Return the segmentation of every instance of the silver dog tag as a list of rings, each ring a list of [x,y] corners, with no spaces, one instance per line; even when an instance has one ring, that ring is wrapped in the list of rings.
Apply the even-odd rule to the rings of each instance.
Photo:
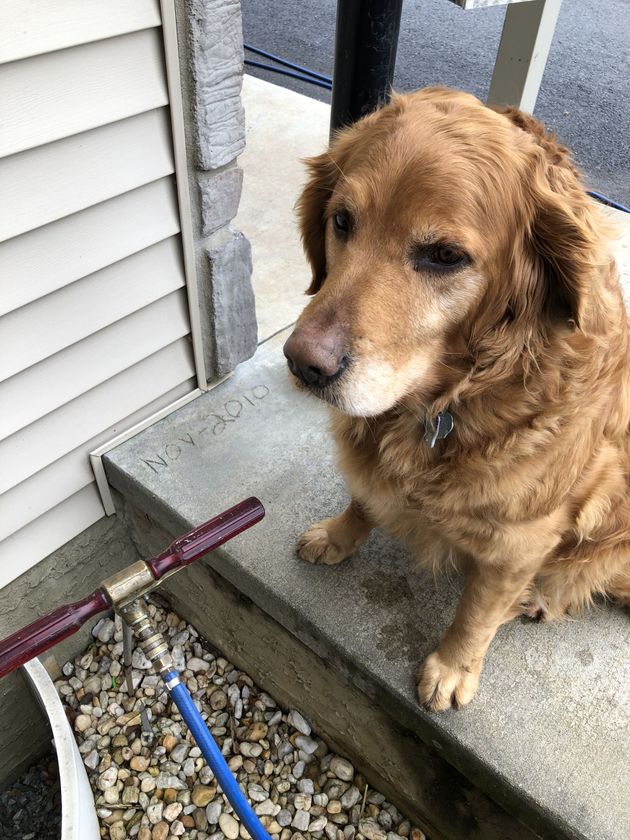
[[[454,421],[452,415],[447,411],[442,411],[437,414],[434,420],[427,419],[425,426],[426,431],[423,440],[430,448],[434,448],[437,441],[446,438],[454,428]]]

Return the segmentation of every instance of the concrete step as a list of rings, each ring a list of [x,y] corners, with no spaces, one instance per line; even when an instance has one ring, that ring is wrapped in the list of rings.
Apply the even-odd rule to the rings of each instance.
[[[399,792],[400,807],[414,808],[431,838],[510,840],[533,837],[614,840],[630,837],[629,625],[627,615],[611,606],[599,607],[581,620],[544,625],[516,621],[501,629],[491,648],[476,699],[463,710],[431,715],[416,705],[413,675],[418,662],[434,648],[453,612],[459,592],[458,580],[411,579],[405,549],[379,532],[353,558],[338,567],[315,567],[300,562],[295,555],[296,538],[312,523],[341,509],[348,502],[343,482],[335,467],[325,408],[291,389],[281,351],[286,332],[272,338],[227,381],[109,453],[104,460],[108,479],[129,506],[149,516],[154,526],[171,535],[184,531],[248,495],[257,495],[267,507],[266,520],[202,562],[208,566],[183,574],[179,596],[199,617],[207,613],[208,636],[215,624],[224,628],[217,641],[236,645],[244,663],[261,658],[256,676],[276,692],[293,679],[293,694],[303,691],[301,708],[319,722],[323,733],[345,748],[369,778]],[[323,708],[297,662],[322,669],[321,681],[343,693],[343,702]],[[241,595],[251,600],[256,618],[244,620]],[[264,623],[269,644],[260,645],[259,624]],[[287,676],[286,657],[295,656],[295,666]]]

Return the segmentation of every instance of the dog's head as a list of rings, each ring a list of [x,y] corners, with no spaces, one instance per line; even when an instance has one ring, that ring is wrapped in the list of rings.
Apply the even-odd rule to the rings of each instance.
[[[533,119],[512,108],[499,112],[486,107],[472,96],[442,88],[429,88],[410,95],[393,96],[392,103],[336,135],[328,152],[308,161],[311,175],[298,204],[304,246],[314,274],[308,293],[313,295],[285,346],[289,367],[302,385],[350,415],[373,416],[389,410],[410,394],[432,400],[461,366],[479,364],[482,345],[487,354],[493,333],[504,335],[510,331],[577,330],[587,317],[589,276],[600,257],[599,243],[590,219],[590,205],[566,152]]]

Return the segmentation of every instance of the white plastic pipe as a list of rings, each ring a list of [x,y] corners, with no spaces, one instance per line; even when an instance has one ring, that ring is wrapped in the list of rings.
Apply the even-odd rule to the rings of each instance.
[[[53,735],[59,768],[62,812],[61,840],[100,840],[99,826],[93,795],[84,765],[62,705],[52,681],[39,659],[35,658],[28,662],[22,667],[41,706],[48,719]]]

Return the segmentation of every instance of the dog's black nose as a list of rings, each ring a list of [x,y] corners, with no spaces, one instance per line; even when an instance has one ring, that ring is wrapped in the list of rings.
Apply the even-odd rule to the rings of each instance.
[[[328,385],[342,373],[348,363],[348,358],[343,352],[341,337],[334,331],[321,334],[313,333],[297,327],[284,345],[284,352],[289,368],[293,374],[309,385],[318,388],[322,388]]]

